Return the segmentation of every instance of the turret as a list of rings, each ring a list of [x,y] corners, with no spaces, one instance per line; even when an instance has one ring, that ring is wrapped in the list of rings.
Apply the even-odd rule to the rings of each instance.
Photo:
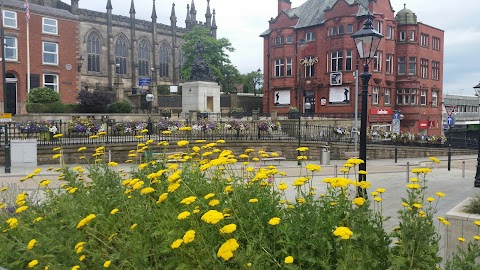
[[[187,30],[188,29],[190,29],[192,24],[191,23],[190,8],[188,3],[187,5],[187,14],[185,22]]]
[[[192,0],[190,14],[191,14],[191,18],[192,26],[196,25],[197,21],[196,16],[197,12],[195,8],[195,5],[194,0]]]
[[[212,15],[210,11],[210,0],[207,0],[207,10],[205,15],[206,19],[206,27],[209,28],[211,27],[211,21]]]
[[[216,13],[214,8],[213,10],[213,18],[212,22],[211,33],[214,38],[217,38],[217,26],[215,17]]]

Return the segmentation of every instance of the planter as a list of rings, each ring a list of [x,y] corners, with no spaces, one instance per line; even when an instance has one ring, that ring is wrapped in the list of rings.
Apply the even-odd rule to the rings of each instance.
[[[299,119],[300,117],[300,113],[298,112],[289,112],[288,115],[288,119]]]
[[[445,226],[444,248],[445,252],[444,259],[447,260],[451,259],[452,255],[457,252],[457,247],[467,248],[467,241],[473,241],[473,236],[478,235],[478,226],[473,223],[480,220],[480,215],[474,214],[466,213],[464,209],[471,199],[472,198],[467,198],[459,204],[446,213],[446,219],[450,222],[450,226]],[[458,237],[462,237],[466,239],[465,243],[461,244],[458,240]]]

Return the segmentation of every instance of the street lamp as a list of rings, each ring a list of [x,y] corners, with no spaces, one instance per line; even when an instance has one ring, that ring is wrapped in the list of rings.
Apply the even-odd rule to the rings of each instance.
[[[301,86],[302,72],[301,72],[303,67],[299,67],[299,78],[297,92],[297,108],[299,112],[297,117],[298,117],[298,145],[297,149],[301,147],[301,113],[300,109],[301,103]],[[306,43],[305,39],[301,38],[298,43],[296,53],[297,59],[298,57],[298,49],[299,47],[302,51],[306,48]],[[298,160],[297,164],[301,166],[301,161],[299,158],[301,154],[300,150],[297,150],[297,160]],[[300,60],[297,64],[297,67],[300,62]]]
[[[364,61],[364,70],[360,77],[362,81],[362,96],[361,119],[360,142],[360,158],[365,162],[359,165],[359,170],[366,171],[366,150],[367,128],[367,112],[368,106],[367,102],[368,92],[368,84],[372,75],[369,72],[369,67],[370,61],[374,58],[381,40],[383,36],[372,27],[372,23],[373,13],[368,12],[363,28],[352,35],[354,41],[358,52],[358,57]],[[359,181],[366,181],[366,174],[359,174]],[[364,191],[359,189],[359,196],[365,196]]]
[[[150,86],[147,94],[146,95],[146,100],[148,104],[148,121],[147,125],[148,135],[151,135],[152,133],[153,125],[151,119],[152,108],[152,104],[155,99],[155,97],[153,93],[152,94],[153,84],[153,77],[155,69],[154,67],[151,68],[152,78],[150,84]]]
[[[475,176],[474,187],[480,187],[480,123],[479,121],[479,125],[477,133],[478,133],[478,137],[477,141],[478,145],[478,152],[476,174]],[[479,112],[480,110],[480,83],[473,87],[476,92],[476,94],[479,99]]]

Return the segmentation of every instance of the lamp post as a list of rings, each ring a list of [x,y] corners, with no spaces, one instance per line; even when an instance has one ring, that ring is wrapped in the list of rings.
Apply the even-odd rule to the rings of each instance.
[[[1,3],[1,8],[0,10],[1,14],[0,16],[2,24],[1,25],[1,31],[0,35],[1,40],[0,44],[2,53],[2,57],[1,62],[2,60],[1,68],[2,66],[2,85],[3,93],[4,109],[3,113],[7,113],[9,108],[8,107],[6,87],[6,72],[5,49],[5,38],[3,22],[3,15],[4,1],[2,0]],[[5,121],[4,126],[4,144],[5,142],[4,149],[5,164],[4,173],[11,173],[11,152],[10,148],[8,132],[9,125]]]
[[[151,119],[152,108],[152,104],[155,99],[155,97],[153,93],[152,94],[153,84],[153,77],[155,69],[153,66],[151,69],[152,77],[149,88],[148,92],[146,95],[146,100],[148,104],[148,121],[147,125],[148,135],[151,135],[152,133],[153,125]]]
[[[480,123],[479,121],[479,125],[477,133],[478,133],[478,140],[477,138],[478,146],[478,152],[477,163],[475,179],[474,183],[474,187],[480,187]],[[476,92],[476,94],[479,99],[479,112],[480,110],[480,83],[474,87],[474,89]]]
[[[368,106],[367,102],[368,92],[368,84],[372,75],[369,72],[369,67],[370,61],[374,58],[381,40],[383,36],[372,27],[372,23],[373,13],[368,12],[363,28],[352,35],[354,41],[358,52],[358,57],[364,61],[364,69],[363,73],[359,75],[362,82],[362,97],[361,118],[360,141],[360,150],[359,157],[365,162],[359,165],[359,170],[366,171],[366,150],[367,128],[367,112]],[[359,181],[366,181],[366,174],[359,174]],[[359,196],[366,197],[365,191],[359,188],[358,193]]]
[[[300,66],[299,71],[299,76],[297,92],[297,108],[299,112],[298,115],[298,141],[298,145],[297,149],[301,147],[301,113],[300,109],[301,103],[301,92],[302,70],[303,66],[297,65],[301,62],[299,61],[296,66]],[[298,57],[298,48],[299,48],[303,51],[306,46],[306,42],[305,39],[301,38],[298,43],[296,53],[297,59]],[[301,153],[298,149],[297,152],[297,158],[298,162],[296,163],[300,166],[301,165],[301,161],[299,158],[301,154]]]

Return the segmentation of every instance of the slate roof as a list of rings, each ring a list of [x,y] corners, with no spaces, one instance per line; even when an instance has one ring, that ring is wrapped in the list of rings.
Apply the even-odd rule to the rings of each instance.
[[[62,9],[55,8],[29,3],[29,8],[31,13],[51,16],[54,17],[59,17],[73,20],[77,17],[69,12],[69,11]],[[4,2],[4,7],[8,9],[9,7],[21,10],[23,13],[24,7],[24,3],[23,1],[13,0],[3,0]]]
[[[339,0],[309,0],[304,3],[298,7],[289,10],[285,10],[286,15],[291,18],[298,17],[298,22],[295,29],[308,27],[324,23],[324,18],[325,10],[331,8]],[[356,16],[366,15],[368,11],[368,6],[369,0],[343,0],[350,4],[359,3],[359,9]],[[264,31],[260,36],[270,35],[271,30],[267,29],[269,30]]]

